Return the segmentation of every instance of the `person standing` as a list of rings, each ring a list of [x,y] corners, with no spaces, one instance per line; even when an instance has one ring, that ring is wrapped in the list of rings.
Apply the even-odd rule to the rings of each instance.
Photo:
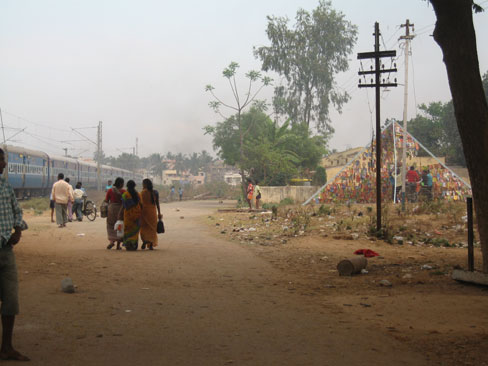
[[[179,201],[182,201],[183,192],[183,188],[180,186],[178,190],[179,196]]]
[[[83,215],[82,211],[83,201],[83,197],[85,193],[82,189],[82,184],[81,182],[77,182],[75,189],[73,192],[73,196],[74,200],[73,209],[76,215],[77,221],[82,221]]]
[[[170,201],[173,201],[174,199],[175,192],[175,188],[173,185],[170,190]]]
[[[122,196],[125,191],[123,188],[124,183],[124,179],[120,177],[117,177],[112,187],[107,191],[106,195],[105,200],[108,204],[106,227],[109,244],[106,249],[113,249],[114,243],[118,243],[116,249],[120,251],[121,238],[118,237],[116,231],[114,227],[117,220],[120,211],[122,206]]]
[[[107,183],[107,184],[105,188],[105,192],[109,192],[107,191],[112,188],[112,180],[108,180]]]
[[[254,187],[254,191],[256,196],[256,203],[255,208],[258,209],[260,208],[261,192],[258,181],[256,181],[256,183]]]
[[[248,185],[246,191],[247,196],[246,197],[249,207],[250,211],[252,208],[252,201],[253,197],[254,187],[252,183],[251,179],[248,178],[247,181]]]
[[[145,249],[147,244],[149,250],[151,250],[158,245],[157,226],[158,220],[162,219],[159,202],[159,195],[157,191],[153,189],[153,185],[151,180],[147,178],[143,180],[143,189],[141,193],[142,208],[141,221],[141,236],[142,244],[141,249]]]
[[[140,228],[141,216],[142,211],[140,194],[135,189],[136,183],[132,180],[127,181],[127,190],[122,195],[122,207],[119,215],[119,219],[123,218],[124,224],[123,244],[127,250],[137,250],[138,246],[138,240]]]
[[[414,166],[411,166],[409,171],[406,174],[406,192],[407,196],[411,201],[416,202],[417,186],[421,179]]]
[[[67,213],[68,221],[71,222],[72,222],[72,214],[73,212],[72,207],[74,202],[70,200],[69,199],[67,206]],[[71,198],[73,195],[73,188],[70,183],[70,178],[68,177],[64,179],[69,185],[70,192]]]
[[[17,269],[13,250],[13,246],[19,242],[21,237],[22,219],[22,211],[17,202],[14,191],[5,178],[1,177],[0,180],[0,287],[1,301],[2,339],[2,343],[0,351],[0,360],[6,360],[29,361],[29,358],[23,355],[14,349],[12,343],[13,330],[15,321],[15,316],[19,313],[18,294],[18,284]],[[5,152],[0,148],[0,175],[2,174],[7,164],[5,160]]]
[[[422,179],[421,186],[422,184],[422,189],[424,192],[425,196],[428,201],[432,200],[432,194],[433,178],[428,168],[425,168],[423,171],[421,179]]]
[[[59,172],[58,177],[58,181],[53,185],[52,192],[52,196],[55,203],[56,221],[59,227],[65,227],[68,220],[67,215],[67,206],[68,202],[73,200],[72,191],[69,184],[64,180],[64,174]]]

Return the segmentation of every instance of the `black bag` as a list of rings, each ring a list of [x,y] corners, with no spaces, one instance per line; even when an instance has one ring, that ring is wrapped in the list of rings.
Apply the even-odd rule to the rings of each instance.
[[[157,231],[158,235],[160,233],[165,233],[165,229],[164,224],[162,220],[159,220],[157,224]]]
[[[108,214],[108,202],[104,201],[103,201],[100,207],[100,214],[101,218],[107,218]]]

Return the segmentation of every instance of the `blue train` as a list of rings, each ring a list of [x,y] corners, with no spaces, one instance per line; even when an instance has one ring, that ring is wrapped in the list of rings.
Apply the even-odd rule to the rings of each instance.
[[[97,164],[92,162],[85,162],[75,159],[67,157],[48,155],[47,153],[9,145],[1,147],[6,153],[6,157],[8,164],[8,168],[4,174],[7,174],[8,180],[15,191],[18,198],[46,195],[50,194],[53,183],[57,180],[58,173],[63,173],[65,176],[70,178],[70,183],[74,186],[79,180],[85,189],[96,189],[97,185]],[[104,187],[109,179],[114,181],[116,177],[121,177],[125,180],[134,179],[139,185],[143,178],[142,175],[124,169],[103,165],[101,167],[101,179]]]

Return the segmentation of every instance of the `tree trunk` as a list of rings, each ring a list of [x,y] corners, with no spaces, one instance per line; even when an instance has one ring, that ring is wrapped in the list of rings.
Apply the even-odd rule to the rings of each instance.
[[[239,145],[240,159],[239,166],[241,178],[241,186],[243,197],[246,198],[247,196],[246,189],[247,191],[247,186],[243,168],[244,162],[244,132],[242,131],[241,120],[241,113],[239,109],[237,116],[239,132],[240,136],[240,147]]]
[[[473,192],[473,197],[481,244],[483,259],[483,272],[488,273],[488,131],[488,107],[484,93],[479,67],[475,33],[472,16],[472,0],[431,0],[437,19],[433,37],[442,49],[454,106],[454,110],[466,160]]]

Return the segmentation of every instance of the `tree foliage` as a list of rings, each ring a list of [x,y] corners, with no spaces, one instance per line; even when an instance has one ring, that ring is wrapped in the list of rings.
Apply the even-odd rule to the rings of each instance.
[[[238,142],[240,137],[237,119],[235,115],[209,129],[208,132],[212,135],[214,148],[217,152],[219,157],[227,164],[232,165],[241,164],[243,170],[249,173],[253,179],[259,181],[264,185],[285,185],[290,178],[299,174],[303,169],[315,169],[324,153],[324,139],[320,136],[311,136],[305,125],[293,125],[287,121],[281,126],[274,122],[260,108],[253,108],[241,115],[241,127],[249,131],[243,142],[244,159],[242,161]]]
[[[343,14],[334,10],[330,2],[321,0],[317,8],[310,13],[303,9],[298,10],[294,27],[289,27],[289,19],[282,17],[268,16],[267,35],[272,45],[259,47],[254,49],[255,56],[261,60],[263,71],[275,71],[286,80],[286,84],[275,87],[273,103],[276,113],[290,117],[293,124],[304,123],[308,128],[313,121],[317,129],[326,135],[330,135],[333,131],[329,117],[329,109],[331,104],[340,111],[343,104],[348,101],[349,97],[347,93],[338,89],[335,82],[335,74],[348,70],[348,56],[352,51],[357,38],[357,27],[346,20]]]
[[[260,101],[256,98],[263,88],[271,84],[272,80],[268,76],[263,76],[260,72],[252,70],[245,75],[248,80],[246,91],[244,93],[240,92],[237,84],[236,77],[239,64],[235,62],[231,62],[228,67],[223,70],[223,76],[227,79],[234,98],[233,103],[226,103],[214,93],[214,86],[208,85],[204,89],[212,95],[213,100],[209,102],[209,106],[224,119],[227,119],[222,113],[221,108],[224,107],[234,113],[231,117],[232,122],[228,127],[231,129],[227,132],[233,136],[231,143],[238,147],[238,151],[233,151],[232,156],[227,156],[226,160],[232,162],[232,165],[238,165],[242,179],[242,191],[245,195],[245,190],[244,163],[247,158],[245,150],[245,139],[253,127],[252,123],[246,124],[242,121],[242,116],[245,110],[253,105],[257,108],[261,109],[265,109],[265,102]],[[204,127],[205,134],[215,134],[215,127],[209,125]],[[236,134],[231,133],[236,131]]]
[[[408,131],[435,155],[440,156],[445,156],[448,164],[466,166],[466,162],[454,112],[452,100],[446,103],[438,102],[432,102],[427,105],[423,104],[419,106],[421,114],[408,122]],[[482,77],[484,92],[488,102],[488,71]]]

